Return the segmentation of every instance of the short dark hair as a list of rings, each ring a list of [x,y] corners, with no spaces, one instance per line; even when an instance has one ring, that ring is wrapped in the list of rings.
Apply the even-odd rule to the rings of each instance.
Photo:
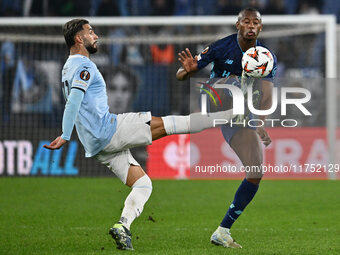
[[[66,43],[69,48],[70,48],[75,44],[74,37],[79,31],[83,30],[83,25],[85,24],[89,24],[89,21],[84,19],[73,19],[64,24],[63,28],[63,32]]]
[[[242,16],[245,12],[258,12],[261,16],[261,13],[255,8],[252,7],[248,7],[243,9],[239,12],[238,16],[238,20],[240,20]]]

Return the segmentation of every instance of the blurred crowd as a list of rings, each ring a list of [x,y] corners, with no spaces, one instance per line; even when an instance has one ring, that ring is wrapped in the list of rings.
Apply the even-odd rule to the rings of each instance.
[[[334,0],[242,0],[238,1],[230,0],[145,0],[55,0],[0,0],[0,16],[163,16],[204,15],[237,15],[240,10],[245,7],[254,7],[264,14],[280,15],[285,14],[334,14],[340,17],[340,1]]]
[[[172,114],[186,114],[190,113],[189,104],[190,86],[179,86],[175,76],[179,64],[176,60],[177,53],[187,47],[196,55],[207,46],[208,42],[203,43],[171,42],[135,42],[134,34],[146,38],[173,37],[185,35],[205,35],[220,34],[227,35],[235,32],[234,25],[220,27],[208,26],[195,27],[191,26],[147,27],[95,27],[99,36],[104,36],[112,41],[101,44],[101,50],[93,57],[94,61],[100,68],[108,84],[108,93],[111,111],[117,113],[132,111],[151,111],[157,116]],[[64,44],[57,44],[7,40],[0,41],[0,125],[9,125],[16,126],[18,118],[28,124],[37,123],[41,126],[60,126],[64,103],[59,84],[61,67],[69,52]],[[247,6],[255,7],[263,14],[273,15],[290,14],[301,14],[340,13],[340,1],[329,0],[204,0],[55,0],[0,0],[0,16],[30,16],[34,17],[71,16],[128,16],[213,15],[237,15],[240,10]],[[321,125],[325,123],[325,91],[317,78],[324,77],[325,69],[324,52],[325,44],[323,33],[313,34],[308,34],[261,38],[261,40],[273,50],[279,59],[277,77],[312,78],[317,82],[307,84],[310,90],[319,97],[314,102],[315,110],[313,114],[314,118],[303,119],[303,125]],[[33,28],[18,28],[10,30],[5,27],[0,33],[37,33]],[[39,34],[60,35],[60,28],[40,27]],[[209,77],[210,66],[201,72],[202,77]],[[116,39],[127,40],[123,43],[116,43]],[[134,41],[129,41],[130,36]],[[31,121],[36,116],[36,121]]]

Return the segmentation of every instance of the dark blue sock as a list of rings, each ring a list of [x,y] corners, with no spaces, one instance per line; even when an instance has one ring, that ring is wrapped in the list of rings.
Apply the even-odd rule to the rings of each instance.
[[[253,198],[255,195],[258,189],[258,185],[256,185],[244,179],[238,189],[235,195],[234,200],[230,206],[220,225],[222,227],[227,228],[231,228],[232,225],[240,215]]]

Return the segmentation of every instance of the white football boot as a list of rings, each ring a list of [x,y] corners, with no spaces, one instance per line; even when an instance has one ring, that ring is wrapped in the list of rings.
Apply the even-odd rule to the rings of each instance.
[[[228,228],[224,228],[220,226],[216,229],[216,230],[212,235],[210,241],[211,239],[211,243],[216,245],[220,245],[226,248],[242,248],[242,246],[235,242],[231,236],[230,231]]]

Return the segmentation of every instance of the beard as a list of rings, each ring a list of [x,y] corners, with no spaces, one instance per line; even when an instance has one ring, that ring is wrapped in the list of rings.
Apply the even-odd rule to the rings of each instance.
[[[97,52],[97,48],[93,46],[95,45],[94,44],[92,45],[87,45],[86,47],[87,51],[91,54],[93,54]]]
[[[92,54],[96,53],[98,49],[96,48],[98,47],[93,46],[96,44],[94,43],[91,45],[87,40],[86,42],[85,47],[90,54]]]

